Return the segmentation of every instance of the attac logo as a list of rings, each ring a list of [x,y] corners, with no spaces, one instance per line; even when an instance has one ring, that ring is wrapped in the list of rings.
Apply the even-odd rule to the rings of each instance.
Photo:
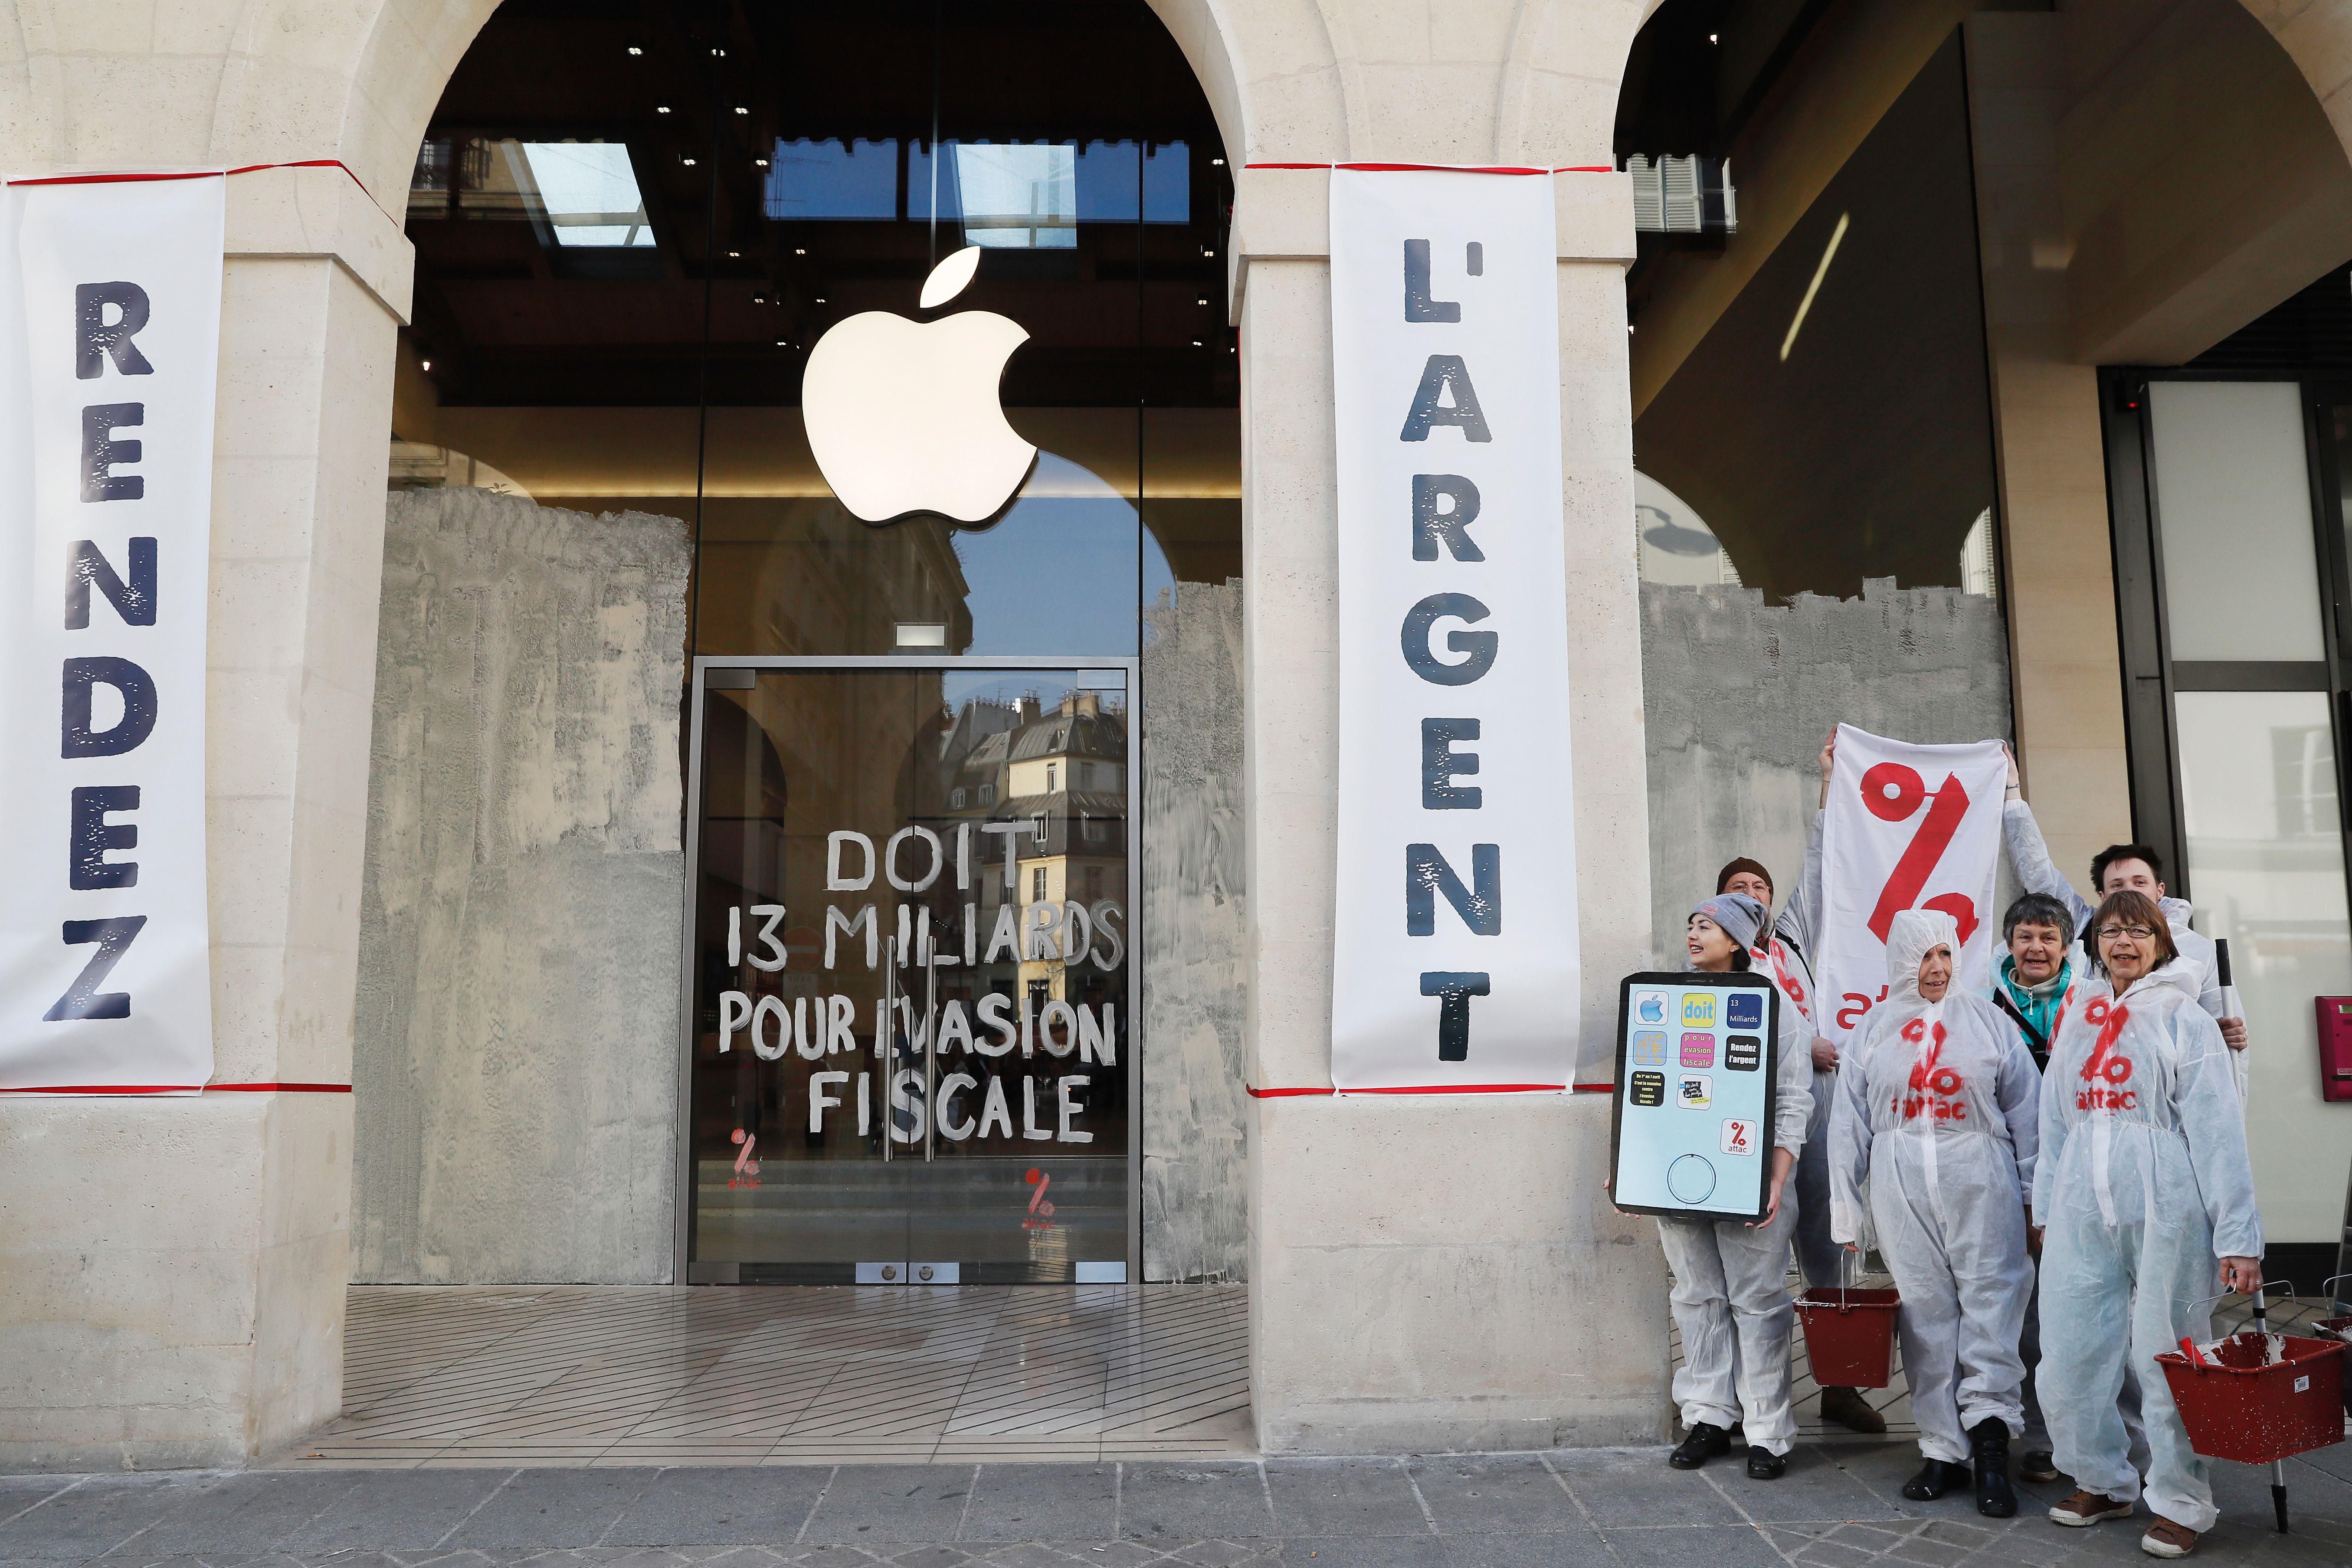
[[[2102,1110],[2114,1112],[2136,1108],[2137,1091],[2120,1088],[2133,1078],[2134,1062],[2113,1050],[2130,1015],[2129,1008],[2099,996],[2086,1005],[2083,1015],[2085,1021],[2098,1027],[2093,1048],[2079,1073],[2085,1087],[2077,1093],[2077,1110],[2087,1111]]]
[[[1898,1098],[1896,1109],[1903,1119],[1909,1121],[1926,1115],[1937,1122],[1966,1121],[1967,1102],[1957,1098],[1964,1087],[1964,1079],[1954,1068],[1940,1063],[1940,1051],[1948,1036],[1941,1022],[1935,1024],[1930,1038],[1925,1018],[1915,1018],[1903,1026],[1900,1037],[1916,1046],[1927,1041],[1927,1047],[1916,1058],[1908,1077],[1908,1092]]]

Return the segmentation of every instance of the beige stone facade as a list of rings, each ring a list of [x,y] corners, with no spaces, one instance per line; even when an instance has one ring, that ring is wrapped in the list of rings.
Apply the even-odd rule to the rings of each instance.
[[[215,489],[208,785],[218,1080],[349,1084],[388,434],[413,259],[399,216],[416,146],[445,84],[495,0],[0,0],[0,129],[12,174],[285,163],[231,182]],[[1798,211],[1933,47],[1964,18],[1975,110],[2018,739],[2058,858],[2070,868],[2129,826],[2095,364],[2185,360],[2352,253],[2352,1],[2095,0],[2031,16],[1851,0],[1780,90],[1746,175]],[[1250,1101],[1252,1387],[1267,1451],[1515,1449],[1647,1440],[1660,1430],[1666,1356],[1664,1269],[1648,1222],[1618,1215],[1601,1196],[1610,1105],[1594,1097],[1300,1097]],[[339,1409],[353,1135],[350,1096],[254,1092],[152,1100],[0,1100],[0,1469],[238,1465],[288,1443]],[[1251,1083],[1328,1086],[1335,818],[1337,556],[1325,174],[1238,167],[1229,259],[1243,371]],[[1369,161],[1606,168],[1626,51],[1655,0],[1153,0],[1198,74],[1236,164]],[[1634,413],[1782,230],[1769,200],[1629,353],[1622,276],[1635,247],[1630,180],[1601,173],[1561,179],[1559,272],[1565,534],[1586,1028],[1612,1026],[1617,974],[1651,966],[1650,822],[1633,503]]]

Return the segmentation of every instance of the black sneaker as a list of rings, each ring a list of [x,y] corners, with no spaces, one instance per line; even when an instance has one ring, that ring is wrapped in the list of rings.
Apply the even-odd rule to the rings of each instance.
[[[1747,1451],[1746,1472],[1750,1479],[1764,1480],[1777,1479],[1785,1473],[1787,1467],[1786,1456],[1774,1454],[1759,1446],[1749,1446]]]
[[[2061,1472],[2056,1468],[2053,1456],[2050,1452],[2042,1450],[2027,1450],[2017,1463],[2015,1472],[2018,1479],[2031,1482],[2047,1482],[2060,1479]]]
[[[1710,1459],[1727,1452],[1730,1447],[1729,1436],[1726,1429],[1701,1421],[1693,1425],[1682,1443],[1669,1454],[1668,1462],[1674,1468],[1695,1469],[1701,1468]]]
[[[1929,1458],[1925,1461],[1921,1469],[1901,1489],[1903,1497],[1914,1500],[1936,1500],[1957,1488],[1969,1485],[1972,1474],[1967,1466]]]

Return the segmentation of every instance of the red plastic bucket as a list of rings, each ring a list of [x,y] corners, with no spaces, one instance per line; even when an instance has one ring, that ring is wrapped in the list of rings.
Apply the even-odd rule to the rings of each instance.
[[[2315,1332],[2323,1338],[2352,1344],[2352,1316],[2318,1321],[2314,1326]],[[2352,1377],[2342,1378],[2345,1411],[2347,1416],[2352,1416]]]
[[[2158,1355],[2194,1451],[2202,1456],[2261,1465],[2340,1442],[2344,1439],[2343,1374],[2344,1343],[2324,1339],[2244,1331],[2200,1347],[2197,1365],[2177,1350]]]
[[[1885,1387],[1891,1382],[1892,1354],[1899,1295],[1894,1289],[1814,1288],[1807,1289],[1795,1302],[1801,1320],[1814,1383],[1824,1387]]]

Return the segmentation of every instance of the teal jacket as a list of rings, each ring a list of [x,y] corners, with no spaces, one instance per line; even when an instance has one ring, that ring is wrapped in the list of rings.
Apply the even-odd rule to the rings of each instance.
[[[2021,1032],[2037,1067],[2046,1069],[2050,1042],[2057,1016],[2072,977],[2070,962],[2063,962],[2055,974],[2042,984],[2028,987],[2014,979],[2014,957],[2004,953],[1999,963],[1991,999],[2001,1011],[2021,1026]]]

